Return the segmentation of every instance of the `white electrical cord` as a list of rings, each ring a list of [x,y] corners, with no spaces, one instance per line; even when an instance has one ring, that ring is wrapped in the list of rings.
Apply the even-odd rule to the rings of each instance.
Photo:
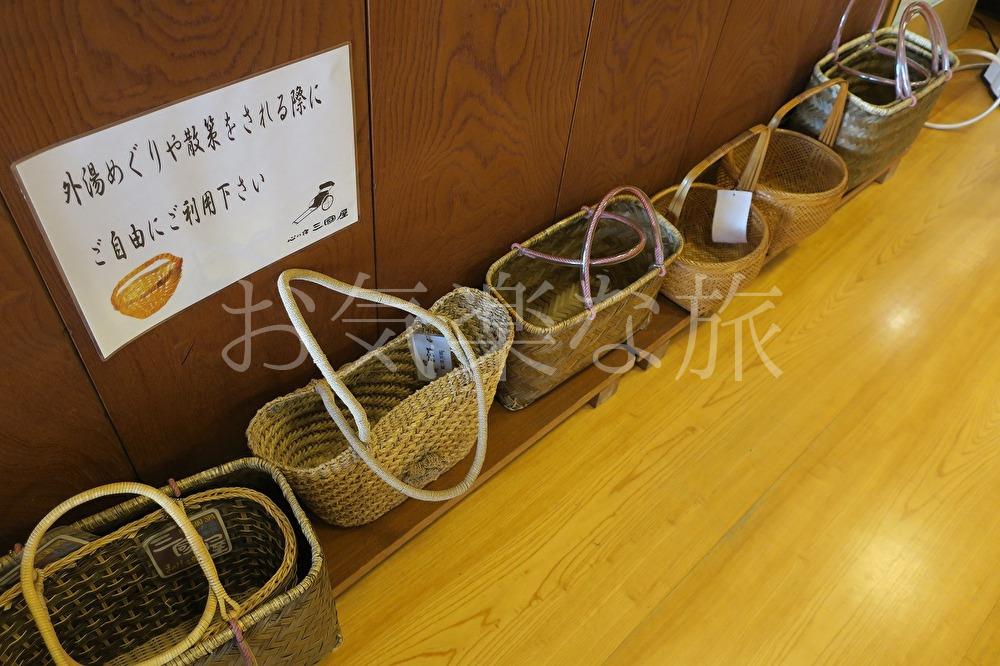
[[[981,120],[990,114],[1000,106],[1000,97],[998,97],[988,109],[974,118],[962,122],[946,124],[926,122],[924,126],[931,129],[942,130],[954,130],[963,128],[971,125]],[[954,55],[962,55],[982,57],[994,63],[1000,64],[1000,58],[997,54],[977,49],[959,49],[954,51]],[[953,72],[957,72],[975,69],[986,69],[991,64],[978,62],[961,66],[952,70]]]

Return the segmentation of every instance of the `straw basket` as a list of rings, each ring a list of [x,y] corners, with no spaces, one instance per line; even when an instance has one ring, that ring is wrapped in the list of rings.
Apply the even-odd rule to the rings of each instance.
[[[0,663],[28,665],[98,663],[116,666],[139,663],[180,665],[270,663],[315,664],[341,642],[335,607],[322,550],[311,527],[280,472],[260,460],[244,459],[201,473],[161,490],[137,483],[119,483],[95,488],[63,502],[41,521],[27,540],[23,553],[0,560],[0,573],[20,570],[18,582],[0,588]],[[61,514],[92,499],[121,494],[142,496],[63,528],[47,543],[42,538]]]
[[[842,27],[855,0],[851,0],[844,15],[832,51],[816,64],[811,79],[812,87],[828,82],[833,77],[843,77],[849,83],[849,94],[839,135],[833,147],[847,163],[849,176],[848,191],[882,174],[908,150],[926,121],[958,61],[948,50],[943,27],[934,11],[924,3],[914,3],[904,13],[899,28],[877,29],[885,0],[871,32],[841,46],[840,39]],[[789,118],[789,128],[811,136],[819,134],[829,118],[835,99],[831,90],[805,101]],[[924,16],[932,34],[930,40],[906,30],[907,24],[918,15]],[[911,70],[918,75],[918,81],[911,80]]]
[[[749,160],[737,189],[753,192],[767,145],[767,129],[762,125],[745,132],[721,147],[691,170],[680,184],[659,193],[652,199],[656,209],[679,229],[684,238],[684,248],[677,260],[669,267],[660,291],[674,302],[698,316],[717,310],[740,286],[756,277],[764,263],[770,240],[769,228],[755,202],[751,207],[745,243],[717,243],[712,240],[713,219],[718,193],[724,188],[696,181],[704,172],[726,155],[754,137],[759,137],[753,149],[758,153]]]
[[[112,306],[118,311],[133,318],[144,319],[159,311],[168,301],[176,290],[182,275],[182,259],[171,254],[165,253],[154,256],[123,277],[113,290],[111,296]]]
[[[846,191],[848,180],[847,167],[843,160],[831,147],[837,138],[847,97],[847,83],[841,79],[834,79],[803,93],[780,108],[769,123],[767,149],[754,195],[759,210],[768,224],[771,234],[767,257],[774,256],[820,229],[835,211]],[[780,129],[779,125],[787,114],[810,97],[837,85],[840,91],[818,140],[790,130]],[[753,152],[749,143],[744,143],[725,155],[721,161],[716,183],[729,190],[736,186],[739,176],[746,168]]]
[[[504,303],[515,323],[516,337],[507,363],[505,380],[499,386],[498,399],[509,410],[523,409],[647,325],[657,306],[655,299],[664,269],[677,255],[683,243],[677,230],[656,214],[647,196],[635,187],[620,187],[608,193],[593,211],[586,208],[518,245],[491,266],[485,280],[490,293]],[[598,294],[593,293],[593,284],[598,285]],[[648,239],[644,228],[653,231]]]
[[[513,337],[513,325],[504,307],[483,292],[463,287],[443,296],[428,311],[402,299],[343,283],[310,270],[285,270],[279,278],[279,290],[290,319],[325,379],[273,400],[258,411],[246,430],[250,450],[282,470],[301,499],[324,520],[342,526],[362,525],[377,518],[409,497],[430,501],[445,501],[466,492],[475,480],[483,464],[486,448],[488,407],[493,398]],[[315,283],[353,298],[368,300],[414,314],[418,321],[395,339],[335,372],[302,316],[289,285],[295,280]],[[441,336],[461,365],[427,383],[421,382],[409,342],[416,333]],[[476,453],[464,481],[447,490],[422,489],[465,457],[476,443]]]

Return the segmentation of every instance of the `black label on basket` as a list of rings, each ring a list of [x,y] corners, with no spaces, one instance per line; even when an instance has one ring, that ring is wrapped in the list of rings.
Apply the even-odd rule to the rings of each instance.
[[[197,560],[190,545],[179,526],[171,525],[143,541],[143,548],[149,557],[157,573],[164,578],[171,577],[187,569],[198,566]],[[232,552],[232,545],[220,512],[216,509],[209,509],[189,516],[213,558]]]
[[[36,552],[35,567],[39,569],[48,564],[64,557],[77,550],[96,538],[91,534],[67,527],[55,529],[44,537],[41,545]],[[0,590],[7,587],[20,577],[20,556],[9,564],[9,569],[4,572],[0,572]],[[63,533],[56,533],[61,529]]]

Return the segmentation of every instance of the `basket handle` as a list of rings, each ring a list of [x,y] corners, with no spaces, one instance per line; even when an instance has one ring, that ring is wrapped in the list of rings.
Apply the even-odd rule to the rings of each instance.
[[[835,78],[827,81],[800,94],[788,102],[778,110],[772,118],[768,126],[768,130],[772,135],[776,131],[787,114],[806,100],[832,87],[837,86],[839,90],[826,123],[817,139],[829,147],[833,147],[839,134],[848,97],[848,84],[843,78]]]
[[[840,50],[843,34],[848,17],[856,0],[849,0],[841,19],[832,45],[832,50],[834,63],[842,68],[846,72],[867,80],[893,85],[893,81],[859,71],[844,65],[840,58]],[[868,35],[867,45],[877,52],[886,55],[895,56],[896,52],[890,50],[878,44],[876,36],[887,8],[888,0],[882,0],[877,11]],[[907,56],[904,56],[911,66],[924,76],[926,81],[933,75],[919,63]],[[905,30],[900,34],[905,36]],[[934,69],[935,75],[938,70]]]
[[[654,265],[658,270],[661,276],[665,274],[666,268],[664,262],[663,244],[657,214],[648,196],[639,188],[632,186],[620,186],[612,190],[605,195],[593,211],[584,244],[581,266],[581,284],[585,305],[589,312],[588,319],[593,321],[596,317],[596,308],[593,301],[591,286],[591,273],[593,241],[600,219],[606,215],[605,210],[613,198],[625,194],[631,195],[637,199],[645,212],[648,221],[653,231],[654,247]]]
[[[909,5],[901,18],[897,43],[895,88],[897,99],[911,99],[911,106],[916,104],[916,99],[913,94],[906,52],[905,32],[910,21],[917,16],[922,16],[927,24],[930,34],[932,61],[932,70],[935,75],[941,73],[950,79],[951,73],[946,34],[939,17],[932,7],[925,2],[919,1]]]
[[[154,501],[180,528],[208,582],[210,591],[204,612],[194,629],[181,641],[171,648],[144,661],[138,662],[138,666],[160,666],[176,658],[197,643],[208,629],[218,608],[223,619],[228,621],[237,618],[242,608],[225,592],[209,552],[197,530],[187,517],[182,507],[166,494],[150,486],[135,482],[123,482],[105,485],[86,491],[68,499],[50,511],[34,528],[24,545],[20,569],[21,591],[35,624],[57,666],[80,666],[64,649],[58,639],[42,594],[43,581],[35,567],[35,559],[40,540],[52,525],[67,511],[97,498],[123,494],[144,496]]]
[[[689,171],[678,187],[667,209],[666,217],[669,222],[677,227],[684,203],[692,185],[696,182],[703,172],[741,144],[755,136],[759,137],[736,186],[738,190],[753,191],[756,187],[771,136],[769,129],[762,125],[757,125],[739,135],[719,148]]]
[[[592,259],[591,266],[613,265],[624,262],[640,253],[645,247],[647,240],[646,235],[639,226],[624,216],[609,212],[605,212],[603,218],[615,221],[629,227],[637,234],[639,239],[636,245],[624,252],[614,255]],[[524,246],[518,243],[513,243],[511,248],[519,251],[520,255],[559,264],[573,266],[582,266],[583,262],[582,258],[564,257],[540,252]],[[588,218],[592,215],[593,211],[587,207],[583,207],[583,211]]]
[[[437,315],[403,299],[339,281],[318,272],[302,269],[287,269],[280,274],[278,281],[279,294],[294,328],[326,381],[317,384],[317,389],[328,412],[354,451],[376,475],[396,490],[412,498],[427,501],[443,501],[452,499],[466,492],[476,480],[484,464],[486,451],[488,408],[485,388],[475,353],[463,332],[454,321]],[[369,448],[371,426],[364,408],[335,371],[303,317],[290,286],[293,281],[309,282],[350,297],[369,301],[408,312],[431,325],[442,334],[462,365],[470,372],[476,389],[478,408],[478,436],[474,459],[464,479],[449,489],[431,490],[415,487],[403,481],[384,468],[372,455]],[[350,412],[354,422],[352,428],[336,403],[338,397]]]

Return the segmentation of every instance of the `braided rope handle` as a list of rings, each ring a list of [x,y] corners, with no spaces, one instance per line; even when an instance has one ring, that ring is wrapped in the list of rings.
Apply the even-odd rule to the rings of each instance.
[[[838,94],[831,109],[830,114],[818,138],[820,142],[832,148],[838,137],[848,97],[848,84],[843,78],[835,78],[827,81],[800,94],[788,102],[775,113],[768,126],[768,131],[772,136],[788,113],[810,98],[834,86],[839,87]]]
[[[487,437],[488,407],[485,388],[474,350],[457,324],[405,300],[380,292],[341,282],[318,272],[301,269],[289,269],[282,272],[278,279],[279,294],[293,326],[326,381],[317,384],[317,390],[328,412],[354,451],[371,470],[390,486],[411,498],[427,501],[446,501],[465,493],[478,477],[485,460]],[[405,311],[433,326],[442,334],[460,362],[471,374],[476,390],[478,409],[478,436],[474,459],[464,479],[451,488],[439,490],[427,490],[410,485],[387,470],[370,453],[371,426],[364,408],[332,367],[329,361],[303,317],[290,286],[293,281],[310,282],[355,299],[361,299]],[[336,403],[337,398],[348,408],[354,422],[352,428]]]
[[[683,206],[691,187],[703,172],[737,147],[755,136],[759,137],[736,186],[737,190],[753,191],[756,187],[761,171],[771,134],[767,126],[757,125],[739,135],[719,148],[689,171],[678,187],[667,209],[666,218],[674,227],[678,225]]]
[[[222,618],[227,621],[236,619],[243,609],[225,592],[209,552],[197,530],[187,517],[181,505],[156,488],[136,482],[121,482],[102,486],[83,492],[61,503],[42,518],[25,542],[20,567],[21,591],[36,626],[57,666],[81,666],[64,649],[58,639],[43,597],[43,578],[35,566],[35,559],[41,539],[51,526],[67,511],[97,498],[123,494],[145,496],[159,505],[181,530],[208,582],[210,590],[205,609],[198,623],[184,639],[169,649],[137,664],[137,666],[161,666],[176,658],[196,644],[207,631],[218,609]]]

